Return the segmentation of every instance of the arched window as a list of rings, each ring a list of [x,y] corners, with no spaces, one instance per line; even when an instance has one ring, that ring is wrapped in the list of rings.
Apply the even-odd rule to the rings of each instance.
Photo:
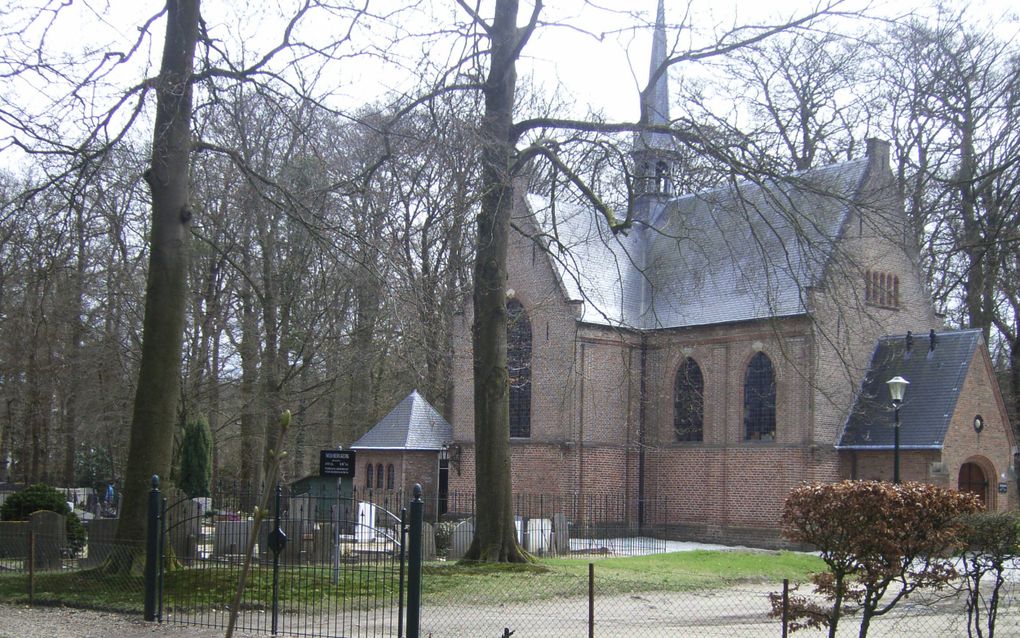
[[[509,416],[510,436],[514,438],[530,438],[531,384],[532,332],[530,320],[519,301],[512,299],[507,304],[507,363],[509,379]]]
[[[386,472],[387,472],[386,476],[387,482],[386,481],[387,489],[392,490],[394,489],[395,477],[395,470],[393,464],[388,464]]]
[[[377,489],[384,489],[384,467],[382,463],[379,463],[376,468],[376,485]]]
[[[691,358],[686,358],[676,373],[674,388],[674,422],[676,441],[699,442],[703,440],[703,417],[704,401],[703,397],[704,387],[703,375],[697,363]]]
[[[365,484],[366,488],[373,488],[373,470],[374,472],[373,464],[369,463],[366,466],[366,475]]]
[[[747,368],[744,387],[744,412],[745,440],[774,440],[776,435],[776,386],[773,366],[769,358],[764,353],[758,352],[750,361]]]

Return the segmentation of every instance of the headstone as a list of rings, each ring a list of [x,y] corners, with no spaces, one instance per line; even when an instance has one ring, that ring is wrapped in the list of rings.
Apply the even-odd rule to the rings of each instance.
[[[30,515],[31,529],[35,537],[35,569],[39,570],[52,569],[58,569],[62,566],[61,557],[61,552],[66,546],[66,521],[63,515],[50,511],[37,511]]]
[[[197,497],[192,499],[196,503],[198,504],[200,514],[204,515],[211,510],[212,506],[212,497]]]
[[[526,550],[530,553],[537,555],[545,555],[551,553],[552,541],[552,520],[542,518],[540,519],[534,518],[528,520],[527,527],[527,539]]]
[[[451,560],[458,560],[466,554],[470,546],[474,536],[474,523],[470,520],[460,522],[455,528],[451,534],[450,547],[448,557]]]
[[[243,554],[247,545],[250,532],[254,523],[250,520],[244,521],[220,521],[215,524],[214,547],[214,555],[218,557],[229,555]]]
[[[97,518],[89,521],[87,528],[87,553],[82,565],[85,569],[95,567],[104,563],[113,553],[114,541],[119,519]]]
[[[203,518],[201,505],[193,499],[187,499],[176,503],[167,509],[167,534],[170,545],[177,559],[182,561],[189,562],[200,558],[198,548],[202,531]]]
[[[287,539],[286,544],[280,555],[280,563],[297,564],[302,561],[302,551],[311,542],[306,543],[304,536],[306,528],[311,529],[303,519],[283,519],[280,524]],[[263,525],[265,535],[272,531],[275,521],[270,521],[268,525]],[[268,552],[268,558],[272,559],[272,553]],[[263,545],[268,548],[268,542]]]
[[[553,515],[552,524],[552,546],[551,551],[555,554],[570,554],[569,535],[569,528],[566,517],[563,513],[557,513]]]
[[[289,518],[295,520],[312,521],[316,520],[316,507],[318,499],[310,495],[303,495],[290,498],[290,508],[288,514]]]
[[[358,511],[357,520],[355,526],[355,540],[358,542],[368,542],[374,540],[376,535],[375,523],[376,519],[376,505],[368,502],[361,502],[358,506]]]
[[[309,548],[306,552],[307,560],[313,563],[322,564],[330,562],[331,560],[334,543],[333,523],[319,523],[314,525],[312,532],[312,541]]]
[[[0,558],[22,558],[26,557],[28,553],[29,537],[29,523],[22,521],[10,521],[8,522],[0,522]]]
[[[422,554],[423,560],[430,561],[436,559],[436,553],[435,534],[433,525],[427,522],[423,522],[422,539]]]

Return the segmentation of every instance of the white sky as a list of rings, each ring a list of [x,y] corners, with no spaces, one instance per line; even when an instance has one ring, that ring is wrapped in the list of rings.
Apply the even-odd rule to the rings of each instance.
[[[657,0],[548,0],[543,18],[554,25],[541,28],[527,48],[518,69],[521,76],[533,76],[545,92],[558,91],[562,101],[573,104],[573,115],[584,116],[589,110],[602,111],[611,119],[635,120],[638,112],[637,91],[647,79],[651,30]],[[401,43],[385,64],[372,57],[345,59],[325,71],[319,79],[347,109],[380,99],[387,90],[411,90],[416,79],[414,65],[424,48],[434,57],[443,47],[404,37],[408,31],[438,30],[465,16],[452,0],[427,0],[401,28],[399,21],[375,21],[353,35],[354,45],[345,52],[360,51],[366,42],[384,43],[397,38]],[[72,54],[84,46],[96,51],[126,51],[138,36],[138,26],[161,5],[157,1],[123,0],[82,0],[62,9],[48,35],[49,54]],[[252,59],[278,40],[282,22],[279,16],[288,14],[297,0],[205,1],[202,12],[213,39]],[[681,45],[704,42],[715,33],[738,24],[786,19],[810,11],[814,4],[800,0],[747,1],[741,0],[666,0],[667,20],[671,25],[685,19],[695,29],[681,31]],[[153,25],[134,63],[119,68],[110,78],[112,85],[84,97],[107,98],[156,70],[165,24],[162,19]],[[1018,28],[1012,1],[988,0],[967,11],[975,20],[991,20],[1005,37],[1015,37]],[[9,100],[39,105],[59,89],[39,78],[23,77],[15,90],[5,88]],[[320,43],[329,42],[345,29],[346,21],[319,14],[302,28]],[[907,10],[907,3],[877,0],[866,7],[871,15],[891,16]],[[403,0],[371,0],[370,8],[381,15],[406,4]],[[20,8],[13,8],[0,19],[5,27],[18,20]],[[864,9],[866,0],[846,0],[845,11]],[[672,89],[688,69],[677,67],[671,72]],[[307,60],[301,67],[304,74],[314,74],[317,64]],[[521,4],[522,21],[530,9],[527,0]],[[918,11],[931,11],[930,2],[916,5]],[[36,31],[27,31],[27,43],[39,34],[37,21]],[[66,122],[72,119],[70,112],[57,115]],[[35,0],[57,6],[59,0]]]

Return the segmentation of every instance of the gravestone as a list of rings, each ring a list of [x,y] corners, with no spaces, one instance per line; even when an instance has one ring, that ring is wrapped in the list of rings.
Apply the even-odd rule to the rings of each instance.
[[[201,504],[193,499],[185,499],[169,507],[167,511],[167,534],[171,549],[179,560],[192,561],[200,558],[198,550],[203,521]]]
[[[557,513],[553,515],[552,524],[552,544],[551,551],[555,554],[570,554],[569,533],[569,528],[566,517],[563,513]]]
[[[422,559],[428,561],[435,560],[436,556],[435,531],[432,524],[427,522],[423,522],[422,535]]]
[[[375,522],[376,520],[376,505],[368,502],[361,502],[358,506],[358,511],[357,520],[355,526],[355,540],[358,542],[368,542],[374,540],[376,536]]]
[[[250,519],[243,521],[220,521],[215,524],[214,547],[214,555],[218,557],[229,555],[243,554],[248,542],[249,535],[254,524]]]
[[[97,518],[90,521],[87,526],[87,536],[88,540],[86,556],[82,564],[83,568],[92,568],[102,564],[113,554],[114,542],[119,519]]]
[[[290,500],[290,508],[288,512],[288,517],[293,520],[312,521],[316,520],[316,507],[319,500],[309,495],[294,496]]]
[[[319,523],[314,525],[310,547],[306,552],[307,560],[313,563],[320,564],[331,562],[334,543],[334,523]]]
[[[527,543],[525,548],[529,553],[537,555],[545,555],[551,552],[552,538],[552,521],[549,519],[529,519],[527,523]]]
[[[304,536],[307,529],[311,529],[310,525],[307,525],[305,520],[299,519],[283,519],[280,524],[287,539],[284,549],[280,554],[280,563],[297,564],[302,561],[302,550],[307,549],[305,545],[310,545],[310,538],[307,543]],[[263,525],[264,531],[263,535],[265,540],[274,527],[276,521],[272,520]],[[273,555],[268,548],[268,541],[264,545],[267,557],[272,559]]]
[[[458,560],[464,556],[469,548],[473,539],[474,533],[474,523],[470,519],[459,523],[454,529],[451,535],[450,546],[448,557],[451,560]]]
[[[52,511],[37,511],[30,515],[31,530],[35,537],[35,569],[39,570],[54,569],[60,569],[62,564],[61,559],[61,552],[66,546],[66,522],[64,516]]]
[[[6,522],[0,522],[0,558],[22,558],[26,557],[28,553],[29,537],[29,523],[22,521],[8,521]]]

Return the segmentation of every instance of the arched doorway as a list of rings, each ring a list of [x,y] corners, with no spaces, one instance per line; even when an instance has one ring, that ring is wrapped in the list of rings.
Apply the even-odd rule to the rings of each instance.
[[[958,488],[959,492],[969,492],[978,495],[983,505],[988,506],[988,481],[983,470],[978,464],[971,462],[967,462],[961,466],[959,475]]]

